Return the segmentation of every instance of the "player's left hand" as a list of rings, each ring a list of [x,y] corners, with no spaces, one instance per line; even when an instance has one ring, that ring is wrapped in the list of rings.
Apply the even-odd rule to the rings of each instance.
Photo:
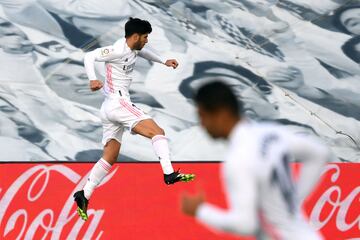
[[[181,203],[181,209],[184,214],[191,216],[195,216],[198,208],[205,200],[205,195],[203,191],[191,196],[190,194],[186,193],[182,196]]]
[[[165,65],[169,67],[173,67],[175,70],[177,68],[179,64],[178,64],[177,60],[173,59],[168,59],[167,61],[166,59]]]

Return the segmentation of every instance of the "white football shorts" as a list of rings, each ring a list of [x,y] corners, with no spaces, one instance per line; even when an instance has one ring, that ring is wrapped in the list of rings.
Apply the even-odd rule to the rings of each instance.
[[[121,143],[124,130],[128,130],[131,131],[136,124],[145,119],[150,119],[151,117],[144,112],[139,108],[134,105],[129,99],[125,98],[107,98],[103,103],[100,110],[102,123],[103,127],[103,135],[102,144],[105,145],[109,140],[114,139]]]

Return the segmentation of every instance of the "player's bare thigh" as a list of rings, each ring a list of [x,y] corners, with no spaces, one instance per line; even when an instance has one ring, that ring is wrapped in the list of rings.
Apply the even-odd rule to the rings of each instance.
[[[113,139],[110,139],[105,145],[103,151],[103,159],[105,159],[109,164],[113,165],[117,160],[119,153],[121,145],[117,140]]]
[[[165,133],[163,129],[158,126],[156,122],[152,119],[145,119],[136,124],[135,127],[132,128],[132,131],[137,134],[141,135],[148,138],[152,138],[157,135],[165,135]]]

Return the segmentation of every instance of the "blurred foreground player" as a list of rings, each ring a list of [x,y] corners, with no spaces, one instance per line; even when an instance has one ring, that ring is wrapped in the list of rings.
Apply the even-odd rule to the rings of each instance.
[[[213,138],[224,138],[229,140],[229,148],[222,169],[222,176],[228,201],[229,210],[221,209],[204,201],[204,197],[201,193],[194,196],[184,195],[181,205],[183,213],[194,216],[202,223],[213,228],[241,235],[253,235],[259,239],[314,240],[322,239],[321,235],[311,228],[302,215],[300,206],[303,199],[308,195],[319,178],[323,167],[331,155],[328,149],[313,138],[295,135],[288,132],[280,126],[268,123],[259,123],[249,122],[241,113],[241,104],[228,86],[221,82],[211,82],[199,89],[195,97],[201,124]],[[292,180],[290,165],[291,160],[298,160],[304,163],[297,183]]]
[[[156,124],[154,120],[131,102],[129,92],[129,88],[132,81],[131,72],[132,72],[138,55],[146,59],[163,64],[174,69],[178,66],[178,62],[173,59],[164,61],[158,56],[147,49],[143,48],[148,41],[148,34],[152,32],[151,24],[147,21],[136,18],[130,18],[125,25],[125,38],[120,39],[111,46],[96,49],[86,54],[84,60],[86,72],[90,81],[90,87],[93,92],[102,88],[105,95],[105,99],[100,110],[103,127],[103,137],[102,142],[104,146],[103,156],[94,166],[91,171],[87,182],[82,190],[74,193],[74,199],[78,207],[77,212],[83,220],[88,220],[87,211],[88,201],[95,188],[100,184],[118,158],[124,130],[130,130],[132,133],[141,135],[152,140],[152,144],[155,152],[160,161],[161,166],[164,174],[164,182],[169,185],[180,181],[187,182],[194,179],[194,174],[183,174],[178,171],[174,171],[170,159],[170,155],[168,141],[163,130]],[[96,77],[94,65],[95,61],[105,62],[106,68],[106,79],[105,84]]]

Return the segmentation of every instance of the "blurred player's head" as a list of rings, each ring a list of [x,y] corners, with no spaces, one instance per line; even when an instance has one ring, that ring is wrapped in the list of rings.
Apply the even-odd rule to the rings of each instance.
[[[356,36],[347,41],[342,47],[342,49],[346,56],[353,60],[355,62],[359,64],[360,64],[360,36]]]
[[[222,82],[218,81],[214,81],[201,86],[195,95],[194,99],[197,105],[198,113],[200,120],[202,125],[213,138],[227,138],[229,134],[234,126],[239,120],[241,116],[242,112],[242,103],[238,101],[238,100],[235,94],[228,85]]]
[[[125,37],[127,40],[129,44],[130,41],[130,48],[134,50],[141,50],[145,45],[148,41],[148,34],[152,33],[152,28],[150,23],[148,21],[139,19],[140,18],[131,18],[126,22],[125,27]]]
[[[255,120],[274,119],[278,118],[279,114],[277,102],[272,101],[272,87],[262,77],[257,75],[251,71],[239,65],[236,66],[220,62],[209,61],[195,63],[192,76],[182,80],[179,87],[180,93],[189,100],[193,98],[193,93],[196,92],[198,87],[215,80],[219,80],[230,86],[237,97],[243,104],[243,112],[245,116]]]
[[[334,15],[334,24],[337,28],[345,33],[355,35],[360,35],[360,5],[359,4],[355,5],[347,6],[336,11]]]

